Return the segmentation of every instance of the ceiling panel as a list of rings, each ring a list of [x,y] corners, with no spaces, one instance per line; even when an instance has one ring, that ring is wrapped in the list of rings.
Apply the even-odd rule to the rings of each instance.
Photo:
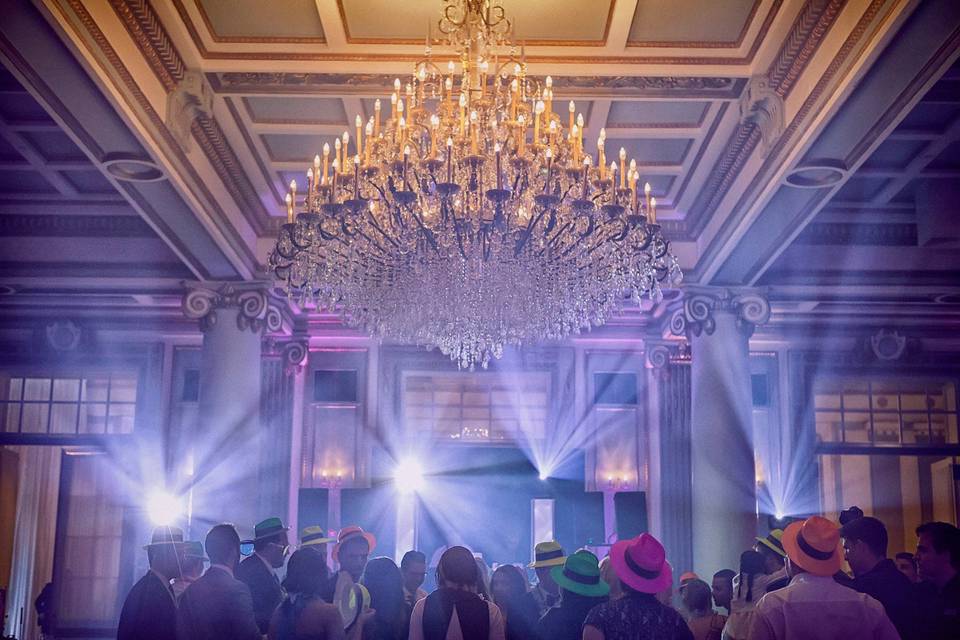
[[[108,180],[97,169],[89,169],[91,170],[65,171],[61,173],[77,190],[80,194],[114,194],[115,190]]]
[[[269,2],[261,0],[194,0],[214,38],[226,41],[264,41],[281,42],[285,40],[307,40],[324,41],[324,33],[314,0],[284,0]]]
[[[28,131],[19,134],[48,161],[71,161],[88,163],[88,158],[63,131]]]
[[[516,40],[534,43],[599,44],[604,41],[612,14],[613,0],[565,0],[561,3],[551,0],[503,0],[502,4],[508,17],[513,21]],[[349,39],[353,41],[407,41],[424,42],[428,24],[435,38],[439,37],[437,25],[441,6],[439,2],[425,1],[404,3],[402,19],[384,19],[386,15],[400,18],[396,0],[337,0]]]
[[[304,172],[316,154],[321,154],[324,142],[331,146],[331,162],[333,157],[336,137],[332,136],[301,134],[266,134],[261,136],[271,160],[285,162],[304,162]]]
[[[638,4],[630,30],[628,44],[633,45],[660,43],[685,44],[695,46],[737,45],[760,1],[756,0],[672,0],[647,1],[641,0]]]
[[[948,125],[960,115],[960,104],[955,104],[921,101],[899,125],[897,130],[919,130],[940,132],[944,130]]]
[[[612,101],[607,124],[607,128],[648,127],[695,127],[700,125],[711,103],[698,101]]]
[[[251,96],[244,99],[251,120],[256,123],[293,123],[326,124],[348,124],[347,117],[341,98],[304,97],[277,97]]]
[[[926,141],[916,140],[906,140],[888,139],[879,146],[863,166],[867,168],[899,169],[905,167],[926,145]]]
[[[29,94],[17,92],[5,94],[0,102],[0,115],[8,122],[52,123],[54,122]]]
[[[929,167],[933,169],[953,169],[960,170],[960,142],[954,141],[943,150],[936,159],[931,162]]]
[[[854,176],[844,184],[835,196],[835,201],[842,202],[864,202],[868,201],[890,181],[885,178],[878,178]]]
[[[627,160],[636,159],[638,164],[656,164],[677,165],[682,164],[693,141],[689,139],[667,139],[637,138],[633,139],[608,137],[605,147],[607,156],[612,160],[617,158],[620,147],[625,148],[627,155]]]
[[[59,192],[47,181],[38,173],[30,170],[6,170],[0,172],[0,199],[4,193],[25,194],[58,194]]]

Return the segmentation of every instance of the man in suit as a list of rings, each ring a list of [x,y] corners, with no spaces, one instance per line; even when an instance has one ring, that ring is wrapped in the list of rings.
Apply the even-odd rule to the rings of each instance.
[[[212,528],[205,540],[205,549],[211,565],[204,575],[187,587],[180,600],[179,627],[181,640],[258,640],[262,637],[255,619],[250,593],[245,584],[234,577],[240,556],[240,539],[234,527],[228,524],[220,524]]]
[[[242,561],[237,572],[237,578],[248,586],[252,598],[257,624],[264,635],[268,632],[271,616],[284,597],[283,589],[274,570],[283,567],[289,546],[287,534],[288,528],[284,527],[280,518],[271,517],[255,525],[255,536],[252,542],[254,546],[254,553]]]
[[[154,529],[150,544],[144,547],[148,555],[150,570],[133,587],[125,599],[118,626],[117,640],[176,640],[177,604],[170,585],[171,580],[180,576],[180,567],[182,559],[183,531],[177,527],[161,526]]]

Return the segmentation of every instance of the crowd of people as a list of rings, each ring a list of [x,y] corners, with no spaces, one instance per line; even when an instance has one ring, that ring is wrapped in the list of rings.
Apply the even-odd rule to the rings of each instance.
[[[674,574],[662,543],[648,533],[614,543],[601,561],[587,548],[567,554],[556,540],[536,544],[534,561],[527,566],[499,565],[491,574],[484,562],[462,545],[445,548],[435,569],[436,589],[429,594],[423,588],[428,571],[428,559],[421,551],[408,551],[397,566],[390,557],[374,557],[376,537],[356,525],[344,528],[333,538],[318,526],[304,528],[298,548],[290,555],[289,532],[278,517],[256,524],[254,540],[242,542],[234,526],[222,523],[211,528],[203,543],[186,541],[177,527],[158,527],[146,547],[150,568],[126,596],[118,628],[118,640],[508,640],[619,640],[918,639],[960,638],[960,528],[936,521],[919,526],[916,554],[900,553],[889,559],[887,530],[882,522],[854,508],[843,513],[838,523],[816,515],[773,530],[740,555],[739,568],[717,570],[710,585],[690,571],[680,575],[674,595]],[[252,545],[252,553],[241,561],[243,545]],[[537,581],[530,585],[526,569],[532,569]]]

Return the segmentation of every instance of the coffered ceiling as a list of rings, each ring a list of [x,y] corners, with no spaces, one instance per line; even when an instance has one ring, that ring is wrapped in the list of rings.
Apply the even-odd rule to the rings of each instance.
[[[788,307],[802,298],[808,310],[821,298],[868,286],[895,298],[914,273],[944,294],[960,291],[941,216],[948,182],[957,178],[958,82],[955,61],[960,50],[960,6],[948,0],[564,0],[502,0],[532,75],[553,75],[557,110],[565,115],[568,99],[584,117],[589,148],[605,127],[608,154],[623,146],[660,201],[661,220],[691,283],[772,287]],[[110,260],[168,266],[157,278],[263,278],[263,262],[284,214],[282,197],[291,179],[302,181],[308,162],[322,147],[372,113],[375,99],[388,99],[395,77],[406,77],[423,54],[427,30],[435,36],[442,1],[350,0],[12,0],[0,34],[0,58],[14,73],[4,76],[5,99],[0,111],[0,212],[25,217],[24,201],[95,202],[105,212],[128,217],[123,243],[146,242],[151,251],[108,251]],[[138,143],[118,156],[119,146],[83,134],[108,117]],[[11,253],[0,262],[0,280],[15,288],[40,259]],[[124,183],[119,160],[129,156],[160,173],[156,182]],[[12,217],[1,221],[5,243],[14,228],[49,229],[50,224]],[[81,80],[100,95],[80,98],[71,87]],[[434,41],[430,54],[442,64],[452,53]],[[93,99],[101,116],[84,122]],[[71,72],[61,72],[60,55],[71,59]],[[26,108],[24,95],[43,98]]]

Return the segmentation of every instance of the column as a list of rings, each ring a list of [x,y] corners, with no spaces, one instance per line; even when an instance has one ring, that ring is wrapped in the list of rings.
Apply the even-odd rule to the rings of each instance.
[[[203,335],[200,372],[199,427],[190,439],[188,455],[192,455],[193,467],[191,530],[193,537],[202,536],[210,525],[219,522],[234,522],[243,536],[250,534],[257,519],[271,515],[259,513],[260,494],[259,477],[262,448],[274,446],[261,438],[260,419],[261,384],[261,336],[264,330],[277,331],[281,325],[279,310],[269,305],[266,287],[260,283],[206,283],[189,283],[182,307],[186,317],[198,319]]]
[[[671,317],[671,332],[675,335],[686,335],[691,347],[691,445],[693,569],[702,576],[710,576],[721,568],[737,569],[739,554],[751,546],[757,529],[754,457],[752,441],[752,408],[748,341],[755,325],[769,319],[769,303],[762,295],[752,291],[687,287],[682,305]]]

